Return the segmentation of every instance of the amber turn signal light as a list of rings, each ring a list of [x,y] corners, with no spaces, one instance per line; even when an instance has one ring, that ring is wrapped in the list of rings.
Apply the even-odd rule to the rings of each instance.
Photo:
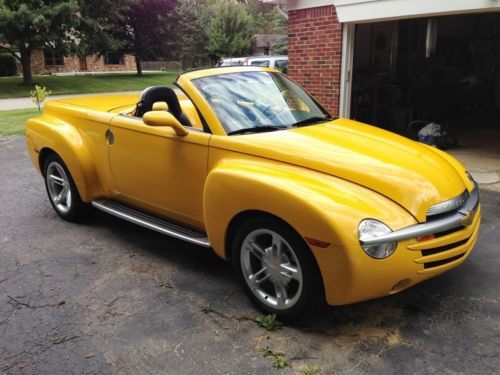
[[[417,242],[422,242],[434,239],[436,237],[433,235],[428,235],[420,237],[417,238]]]
[[[313,246],[321,248],[326,248],[331,245],[330,244],[330,243],[315,239],[306,237],[304,237],[307,243]]]

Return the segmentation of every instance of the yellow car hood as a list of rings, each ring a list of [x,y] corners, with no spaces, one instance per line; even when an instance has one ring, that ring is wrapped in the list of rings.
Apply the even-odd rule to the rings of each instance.
[[[340,119],[328,123],[287,130],[238,136],[218,137],[212,145],[235,151],[267,158],[315,170],[353,182],[375,191],[391,199],[401,205],[420,221],[425,221],[427,211],[430,206],[461,194],[465,189],[465,170],[459,171],[446,159],[428,147],[398,135],[367,125],[345,119]]]

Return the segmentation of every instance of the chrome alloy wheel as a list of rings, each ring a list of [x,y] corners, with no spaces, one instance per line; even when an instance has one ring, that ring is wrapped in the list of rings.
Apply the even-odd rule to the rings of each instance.
[[[57,162],[53,161],[47,166],[46,173],[46,177],[49,196],[54,205],[58,211],[64,214],[68,213],[71,208],[72,202],[72,197],[69,179],[63,167]]]
[[[266,305],[274,309],[282,310],[288,309],[294,305],[301,296],[303,285],[302,271],[296,255],[293,249],[283,237],[274,231],[266,229],[258,229],[249,233],[243,241],[240,255],[240,259],[244,278],[247,284],[256,297]]]

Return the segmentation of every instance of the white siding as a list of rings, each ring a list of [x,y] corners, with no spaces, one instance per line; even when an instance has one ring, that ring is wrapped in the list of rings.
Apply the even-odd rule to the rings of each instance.
[[[385,20],[456,14],[482,12],[500,11],[500,0],[314,0],[310,1],[304,0],[288,0],[289,10],[309,8],[328,5],[335,5],[340,22],[368,22]]]

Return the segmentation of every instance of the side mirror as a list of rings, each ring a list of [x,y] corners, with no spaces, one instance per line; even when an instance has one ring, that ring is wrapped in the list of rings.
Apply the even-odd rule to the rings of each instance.
[[[151,126],[165,126],[173,128],[175,132],[178,136],[185,136],[189,133],[182,125],[171,113],[164,111],[151,111],[143,114],[143,121],[146,125]]]

